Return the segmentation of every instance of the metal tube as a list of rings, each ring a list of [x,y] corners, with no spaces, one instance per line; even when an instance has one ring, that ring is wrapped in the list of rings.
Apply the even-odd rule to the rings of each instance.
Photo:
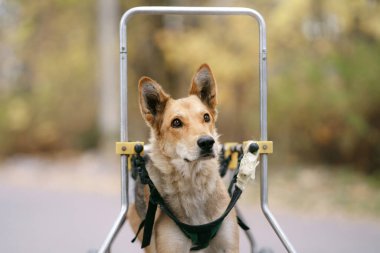
[[[255,10],[249,8],[237,7],[191,7],[169,6],[142,6],[132,8],[125,12],[122,17],[120,22],[121,32],[126,30],[127,23],[130,18],[135,15],[140,14],[163,15],[222,15],[247,15],[255,18],[259,24],[261,30],[262,27],[265,34],[265,23],[263,18],[260,13]],[[126,34],[121,34],[120,39],[120,53],[127,48]]]
[[[260,131],[261,135],[260,140],[264,141],[268,141],[267,126],[267,57],[266,38],[265,23],[263,23],[263,26],[260,26],[260,46],[259,60],[260,66]],[[261,179],[260,183],[261,201],[261,207],[262,211],[283,245],[289,253],[296,253],[296,251],[271,212],[269,208],[268,201],[268,154],[261,154]]]
[[[111,229],[101,247],[98,252],[101,253],[109,253],[110,251],[111,246],[113,242],[126,220],[126,218],[129,206],[128,187],[129,187],[128,176],[128,157],[125,155],[121,155],[121,209],[118,216],[115,221]]]
[[[247,15],[255,18],[259,25],[260,50],[259,54],[260,68],[260,118],[261,140],[267,140],[267,80],[266,59],[267,55],[266,42],[266,31],[265,22],[260,13],[253,9],[237,7],[177,7],[155,6],[145,6],[132,8],[125,12],[122,17],[120,23],[120,67],[121,115],[120,128],[121,141],[128,141],[127,114],[128,111],[127,106],[127,23],[130,18],[137,14],[141,14],[162,15],[166,14],[185,15]],[[121,159],[122,206],[119,216],[107,237],[106,241],[104,242],[100,251],[102,253],[109,252],[113,241],[126,219],[126,214],[128,210],[128,182],[127,157],[122,154]],[[271,213],[268,206],[267,164],[267,155],[263,155],[261,161],[261,203],[262,211],[280,239],[288,252],[296,252]]]
[[[281,241],[283,245],[289,253],[296,253],[296,251],[289,240],[286,235],[281,228],[279,224],[272,213],[271,212],[269,208],[268,201],[268,192],[267,173],[267,169],[268,161],[267,156],[266,154],[262,154],[261,163],[261,207],[264,214],[273,229],[278,237]]]
[[[101,247],[98,253],[106,253],[110,252],[111,245],[119,232],[125,221],[129,206],[129,199],[128,192],[129,186],[128,163],[128,155],[121,155],[120,159],[121,159],[120,167],[121,175],[121,209],[119,214],[111,229]],[[127,122],[128,118],[128,111],[127,104],[128,100],[127,85],[127,52],[126,47],[120,49],[120,140],[123,142],[128,140],[128,126]],[[126,41],[127,39],[127,35],[126,26],[121,26],[120,31],[120,39]]]

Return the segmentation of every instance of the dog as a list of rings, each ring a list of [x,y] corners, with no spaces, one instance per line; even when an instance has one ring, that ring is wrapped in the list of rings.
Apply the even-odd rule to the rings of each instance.
[[[229,203],[230,198],[226,188],[219,174],[219,166],[218,157],[219,149],[218,136],[215,124],[217,117],[217,86],[211,70],[207,64],[203,64],[199,68],[192,80],[188,97],[178,99],[172,99],[157,82],[148,77],[141,77],[138,85],[140,110],[143,118],[151,130],[151,134],[148,154],[149,160],[146,165],[150,177],[159,192],[169,207],[180,221],[192,225],[198,225],[208,223],[215,220],[221,216]],[[163,212],[158,210],[156,216],[150,245],[144,249],[146,253],[187,253],[191,251],[192,243],[174,222]],[[212,253],[216,252],[233,253],[239,252],[239,234],[236,214],[233,209],[224,220],[218,232],[207,248],[197,251],[203,253]],[[128,213],[128,218],[134,231],[137,232],[139,224],[145,216],[149,193],[147,188],[136,182],[136,198]],[[138,240],[142,240],[141,233]]]

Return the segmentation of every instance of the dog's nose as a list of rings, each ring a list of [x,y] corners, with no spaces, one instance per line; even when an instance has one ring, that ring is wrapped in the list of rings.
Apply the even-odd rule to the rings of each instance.
[[[205,135],[207,136],[201,136],[197,141],[198,146],[203,150],[207,150],[205,151],[212,149],[213,145],[215,142],[215,141],[211,136]]]

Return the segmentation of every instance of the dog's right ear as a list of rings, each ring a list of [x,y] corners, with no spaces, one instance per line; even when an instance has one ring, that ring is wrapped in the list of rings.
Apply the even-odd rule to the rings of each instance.
[[[142,77],[139,81],[139,99],[140,109],[143,117],[148,124],[153,127],[158,121],[159,117],[164,110],[167,101],[169,100],[170,96],[165,93],[162,88],[157,82],[153,80],[148,77]]]

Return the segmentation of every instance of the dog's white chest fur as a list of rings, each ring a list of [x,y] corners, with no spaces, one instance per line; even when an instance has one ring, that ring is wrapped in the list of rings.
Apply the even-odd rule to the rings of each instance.
[[[217,160],[211,160],[192,162],[181,161],[180,159],[168,161],[159,155],[157,156],[153,155],[151,158],[153,163],[148,169],[152,179],[160,193],[181,221],[191,224],[196,225],[207,223],[216,218],[218,214],[216,214],[209,208],[215,200],[215,196],[219,177],[216,164]]]

